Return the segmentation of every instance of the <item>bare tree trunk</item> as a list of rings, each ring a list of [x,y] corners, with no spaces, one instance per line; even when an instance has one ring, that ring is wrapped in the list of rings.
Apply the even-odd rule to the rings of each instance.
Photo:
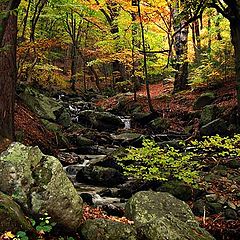
[[[5,21],[6,25],[2,33],[3,35],[1,42],[0,55],[0,134],[3,138],[7,138],[14,141],[14,115],[15,93],[15,88],[17,75],[16,62],[16,55],[17,33],[17,17],[14,13],[6,18]],[[0,4],[0,12],[6,11],[8,5],[10,1],[6,2]],[[19,5],[21,1],[15,1],[15,5],[13,9]]]
[[[174,42],[174,46],[176,54],[176,63],[175,68],[177,72],[175,76],[174,88],[173,92],[175,93],[184,90],[188,88],[187,82],[188,84],[188,31],[188,26],[185,26],[186,21],[183,19],[179,19],[179,7],[177,2],[176,5],[177,3],[174,13],[174,30],[175,32],[179,31],[175,36]],[[181,29],[180,31],[177,30]]]
[[[147,65],[146,47],[145,43],[145,39],[143,23],[142,19],[140,3],[140,0],[138,0],[138,14],[140,21],[141,30],[142,38],[142,42],[144,58],[144,75],[146,88],[148,104],[149,109],[151,112],[155,112],[154,108],[153,107],[151,98],[149,82],[148,76]]]

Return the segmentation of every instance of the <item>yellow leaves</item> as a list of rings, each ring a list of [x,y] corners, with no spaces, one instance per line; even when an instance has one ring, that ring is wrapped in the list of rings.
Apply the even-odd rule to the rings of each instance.
[[[11,233],[13,232],[9,231],[0,236],[0,240],[7,240],[15,238],[15,235]]]

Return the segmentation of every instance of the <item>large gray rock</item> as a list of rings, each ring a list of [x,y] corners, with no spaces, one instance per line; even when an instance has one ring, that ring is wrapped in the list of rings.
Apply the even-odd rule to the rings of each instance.
[[[27,147],[19,143],[13,143],[7,150],[0,155],[0,191],[2,191],[13,197],[13,199],[26,209],[31,211],[36,214],[48,213],[52,220],[70,230],[75,230],[79,227],[82,216],[82,200],[64,171],[59,160],[54,157],[45,155],[40,151],[38,147]]]
[[[113,131],[118,129],[119,128],[123,128],[124,126],[124,124],[118,116],[117,118],[117,116],[107,112],[98,112],[91,110],[87,110],[80,112],[78,115],[78,119],[79,123],[83,125],[88,127],[92,127],[99,130],[100,131]]]
[[[138,240],[136,230],[130,225],[118,222],[114,222],[110,220],[102,219],[95,219],[91,220],[87,220],[83,225],[81,228],[81,234],[84,240]]]
[[[56,121],[56,113],[63,109],[63,104],[52,98],[50,98],[40,93],[36,90],[32,88],[28,87],[26,87],[24,91],[20,95],[21,98],[28,107],[35,113],[42,118],[45,119],[52,121]]]
[[[126,215],[129,219],[133,220],[138,231],[139,235],[141,235],[143,239],[154,240],[168,239],[175,240],[181,239],[198,240],[209,240],[214,239],[209,233],[200,227],[193,214],[189,206],[184,202],[174,197],[168,193],[160,192],[146,191],[137,193],[131,198],[130,198],[126,205]]]
[[[8,196],[1,192],[0,193],[0,233],[3,233],[9,231],[16,232],[21,230],[24,231],[29,231],[33,230],[33,229],[30,222],[24,215],[19,205],[13,201],[11,197]]]

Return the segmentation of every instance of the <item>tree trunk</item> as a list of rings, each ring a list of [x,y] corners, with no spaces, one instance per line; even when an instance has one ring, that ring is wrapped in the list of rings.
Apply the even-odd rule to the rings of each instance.
[[[237,88],[237,92],[238,110],[238,117],[240,117],[240,19],[234,18],[234,20],[230,21],[231,33],[232,41],[233,47],[234,45],[235,59],[236,79]]]
[[[16,54],[17,32],[17,16],[13,14],[8,17],[6,27],[1,44],[0,53],[0,134],[3,138],[7,138],[14,141],[14,114],[15,92],[15,87],[17,75],[16,64]],[[0,3],[0,11],[5,10],[2,5],[5,5]]]
[[[77,80],[77,70],[78,56],[77,51],[78,53],[78,46],[77,48],[76,44],[73,44],[72,48],[71,65],[71,89],[74,91],[76,91],[76,85],[75,87]]]
[[[177,2],[173,13],[173,27],[175,32],[177,32],[174,39],[174,47],[176,55],[176,61],[175,68],[177,71],[176,76],[175,74],[174,88],[173,92],[175,93],[184,90],[188,88],[187,82],[188,84],[188,31],[188,26],[184,26],[187,24],[186,23],[185,19],[186,15],[182,17],[184,18],[179,19],[179,16],[181,16],[179,12],[179,2]]]

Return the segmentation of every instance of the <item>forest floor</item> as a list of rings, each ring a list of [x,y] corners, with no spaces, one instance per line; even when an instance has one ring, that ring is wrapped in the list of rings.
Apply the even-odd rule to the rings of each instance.
[[[193,112],[193,103],[196,98],[206,91],[213,92],[216,96],[215,104],[224,109],[224,113],[226,116],[230,114],[232,110],[236,105],[236,97],[235,84],[231,82],[225,82],[216,86],[203,86],[198,88],[193,91],[188,90],[174,95],[171,94],[173,87],[172,83],[170,82],[166,84],[160,83],[150,85],[153,106],[155,110],[159,111],[171,124],[170,130],[181,132],[189,122],[182,120],[185,113]],[[24,136],[21,140],[24,144],[31,145],[38,145],[42,150],[46,149],[46,152],[56,155],[57,148],[55,135],[44,128],[37,116],[32,113],[19,99],[17,103],[15,118],[16,133],[17,131],[18,136]],[[212,233],[219,235],[224,234],[226,237],[229,233],[240,232],[240,220],[225,220],[223,216],[217,214],[206,218],[198,218],[202,226],[204,227]],[[212,186],[212,192],[217,194],[224,195],[231,199],[232,191],[227,178],[222,177],[222,182],[213,182]],[[141,104],[144,110],[148,112],[148,106],[146,96],[146,90],[143,85],[137,93],[137,102]],[[114,96],[100,101],[97,104],[107,110],[113,108],[118,102],[118,97]],[[85,218],[89,218],[106,217],[100,209],[94,209],[86,206],[84,214]],[[129,102],[129,103],[133,102],[133,95],[125,95]],[[114,220],[119,221],[128,222],[128,219],[120,219],[112,217]],[[235,203],[240,205],[240,200],[233,199]],[[232,239],[234,238],[220,238],[218,239]],[[196,128],[198,127],[196,122]]]

